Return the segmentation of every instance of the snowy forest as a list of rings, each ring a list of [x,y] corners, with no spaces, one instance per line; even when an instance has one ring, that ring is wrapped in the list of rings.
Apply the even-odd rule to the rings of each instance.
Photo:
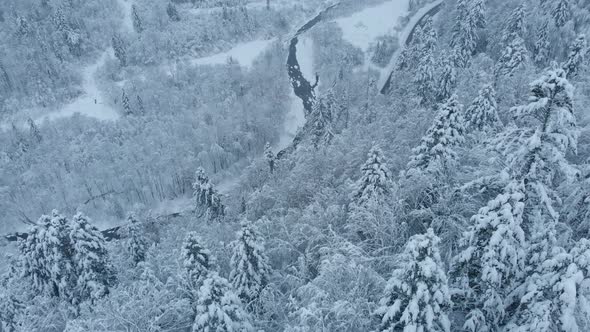
[[[0,332],[116,331],[121,332],[347,332],[590,332],[590,44],[590,0],[1,0],[0,11]]]

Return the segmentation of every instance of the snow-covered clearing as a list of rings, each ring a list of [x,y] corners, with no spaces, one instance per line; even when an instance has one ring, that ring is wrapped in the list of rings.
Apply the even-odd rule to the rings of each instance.
[[[281,151],[290,145],[297,133],[298,129],[304,126],[305,122],[305,115],[302,101],[297,97],[291,88],[290,97],[290,107],[288,112],[286,115],[282,133],[278,142],[275,147],[275,151]],[[314,55],[313,42],[310,38],[300,36],[297,46],[297,59],[302,73],[306,80],[313,82],[315,76],[313,60]]]
[[[365,9],[355,13],[350,16],[336,19],[335,21],[343,31],[343,38],[355,46],[366,52],[374,41],[380,36],[392,33],[400,17],[407,13],[409,5],[409,0],[390,0],[379,5]]]
[[[103,96],[97,85],[94,77],[97,69],[101,67],[113,51],[109,49],[103,53],[95,63],[83,69],[83,86],[84,94],[69,104],[65,105],[60,109],[48,113],[35,119],[35,122],[43,122],[47,120],[51,121],[59,118],[68,117],[78,113],[101,120],[115,120],[119,118],[117,111],[110,107],[103,98]]]
[[[238,44],[227,52],[218,53],[210,56],[193,59],[189,62],[194,65],[213,65],[226,64],[230,59],[237,62],[242,66],[249,68],[251,67],[254,61],[263,51],[267,49],[269,45],[273,43],[276,39],[263,40],[255,40]]]

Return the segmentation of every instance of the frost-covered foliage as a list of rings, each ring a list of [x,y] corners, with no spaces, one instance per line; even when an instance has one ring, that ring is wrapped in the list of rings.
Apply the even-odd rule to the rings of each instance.
[[[462,105],[459,104],[457,95],[452,95],[444,104],[440,106],[433,124],[428,130],[421,140],[420,145],[413,150],[413,154],[409,163],[407,174],[410,176],[415,173],[423,173],[442,174],[448,171],[453,165],[456,159],[456,146],[464,142],[464,125]]]
[[[491,201],[472,218],[473,224],[463,236],[462,242],[464,247],[455,259],[452,276],[457,298],[456,303],[467,312],[466,320],[463,326],[467,331],[496,331],[504,321],[506,314],[505,309],[511,305],[509,295],[518,285],[519,280],[524,276],[526,247],[524,233],[521,227],[524,207],[524,187],[521,182],[513,181],[505,188],[503,193]]]
[[[502,123],[498,115],[498,107],[496,99],[496,92],[492,85],[487,85],[481,89],[477,97],[466,110],[465,115],[466,128],[468,132],[493,132],[501,127]]]
[[[195,181],[193,184],[193,190],[194,188],[193,196],[195,203],[195,210],[199,216],[205,216],[206,219],[211,221],[222,220],[225,214],[225,207],[221,200],[221,196],[211,183],[203,168],[199,167],[195,174]]]
[[[245,312],[239,299],[232,290],[228,281],[220,276],[215,272],[210,272],[204,280],[200,287],[197,295],[196,312],[195,320],[192,329],[193,332],[235,331],[240,332],[253,331],[250,321],[249,315]]]
[[[380,331],[402,331],[450,332],[450,322],[448,315],[451,304],[447,279],[441,259],[438,247],[440,240],[434,233],[432,229],[428,229],[426,234],[416,235],[409,239],[403,254],[400,258],[400,267],[394,271],[386,286],[385,293],[376,312],[381,318]]]
[[[135,214],[130,213],[127,218],[128,235],[127,244],[127,249],[130,256],[135,265],[145,260],[148,248],[148,243],[145,237],[144,232],[142,225],[137,218]]]
[[[417,43],[417,52],[416,57],[418,60],[417,75],[415,79],[418,95],[426,102],[430,100],[434,97],[435,89],[435,73],[436,65],[434,52],[436,51],[436,48],[438,37],[436,30],[434,30],[432,21],[430,18],[421,29],[419,34],[416,35]]]
[[[182,264],[188,280],[190,284],[194,289],[198,289],[201,285],[208,272],[212,270],[215,264],[210,252],[204,245],[202,239],[195,232],[191,232],[187,236],[182,245],[181,254]]]
[[[233,252],[230,263],[232,269],[230,275],[230,281],[234,289],[241,300],[248,305],[257,300],[261,293],[268,283],[271,270],[265,251],[263,238],[256,228],[254,224],[248,221],[244,221],[239,232],[237,234],[237,238],[232,244]]]
[[[570,79],[576,76],[588,52],[588,48],[586,39],[584,34],[578,36],[574,43],[571,47],[568,57],[566,61],[562,66],[568,78]]]
[[[275,165],[276,161],[276,157],[273,151],[272,150],[270,143],[266,143],[264,151],[264,156],[269,166],[270,174],[274,173]]]
[[[453,50],[454,65],[458,67],[464,67],[468,64],[476,49],[479,39],[478,31],[486,26],[486,14],[485,1],[481,0],[472,1],[458,0],[456,4],[456,17],[452,32],[451,43],[450,45]]]
[[[31,282],[34,289],[50,296],[59,298],[74,305],[78,305],[86,300],[95,301],[108,294],[115,281],[115,274],[101,233],[91,224],[87,217],[79,213],[69,220],[54,210],[51,216],[42,216],[38,222],[39,226],[32,228],[27,239],[21,242],[19,248],[22,255],[22,274],[25,279]]]
[[[361,168],[361,177],[356,183],[354,192],[352,198],[355,204],[359,206],[366,204],[369,200],[374,199],[380,200],[390,195],[392,189],[391,176],[383,153],[379,146],[373,146],[368,153],[367,159]]]

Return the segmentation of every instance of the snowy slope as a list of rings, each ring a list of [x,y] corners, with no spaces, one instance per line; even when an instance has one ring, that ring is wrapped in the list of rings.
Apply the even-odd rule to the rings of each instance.
[[[335,21],[343,31],[343,38],[355,46],[366,52],[377,37],[393,32],[399,18],[407,13],[409,5],[409,0],[390,0],[379,5],[365,9],[355,13],[350,16],[337,19]]]
[[[230,58],[235,61],[236,61],[241,65],[248,68],[251,67],[255,59],[273,43],[276,39],[270,39],[266,40],[256,40],[249,42],[240,43],[228,51],[205,57],[192,59],[190,62],[194,65],[215,65],[227,63]]]

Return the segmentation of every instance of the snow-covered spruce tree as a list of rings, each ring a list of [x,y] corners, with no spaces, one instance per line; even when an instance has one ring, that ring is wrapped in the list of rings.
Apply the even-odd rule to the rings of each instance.
[[[418,67],[415,82],[418,94],[422,99],[422,103],[427,103],[433,99],[435,91],[435,64],[434,53],[436,50],[437,34],[433,27],[432,19],[431,18],[423,25],[418,46]]]
[[[447,314],[451,306],[451,301],[446,276],[438,247],[440,240],[434,233],[432,229],[428,229],[427,234],[414,235],[408,242],[401,258],[400,267],[396,269],[387,284],[384,295],[376,312],[381,319],[379,331],[388,332],[401,331],[450,332],[450,322]]]
[[[132,21],[134,29],[137,33],[139,33],[143,32],[144,29],[142,20],[141,19],[137,10],[137,7],[134,3],[131,8],[132,10]]]
[[[334,91],[330,90],[324,95],[319,96],[313,104],[312,111],[310,114],[308,121],[310,125],[312,143],[317,148],[329,144],[335,135],[333,125],[333,119],[336,99],[335,101]]]
[[[354,202],[357,206],[361,206],[365,204],[370,200],[374,198],[381,199],[391,194],[391,175],[387,167],[386,161],[382,152],[379,146],[375,145],[370,150],[367,156],[367,159],[361,168],[362,176],[356,183],[354,192],[352,198]]]
[[[79,303],[87,299],[93,302],[108,294],[115,281],[115,272],[110,260],[103,236],[97,228],[91,225],[89,219],[80,212],[73,217],[70,232],[70,237],[74,251],[73,262],[77,277],[76,286],[76,302]]]
[[[237,234],[237,239],[231,244],[233,251],[230,264],[232,268],[230,275],[230,280],[233,287],[240,299],[248,306],[258,298],[261,292],[267,284],[271,269],[264,248],[264,242],[261,235],[253,224],[246,220],[241,224],[241,229]]]
[[[213,269],[214,261],[209,250],[203,245],[203,242],[196,232],[190,232],[185,239],[182,245],[181,254],[182,263],[190,286],[194,289],[197,289],[201,286],[202,282],[209,271]]]
[[[536,228],[547,230],[551,228],[542,226],[543,223],[557,221],[558,214],[554,207],[555,196],[554,189],[555,181],[566,179],[571,181],[577,177],[578,170],[570,165],[566,158],[567,151],[576,151],[578,131],[576,125],[576,120],[573,109],[573,88],[567,80],[565,71],[561,69],[551,69],[540,79],[532,82],[529,103],[510,109],[517,121],[524,126],[528,134],[528,140],[521,143],[509,157],[510,167],[515,178],[525,180],[527,201],[523,228],[526,234],[533,236],[532,228],[536,223]]]
[[[192,330],[194,332],[244,332],[253,330],[248,313],[244,310],[238,297],[234,294],[228,281],[217,274],[217,272],[209,272],[199,289],[197,296],[196,314]]]
[[[512,76],[515,70],[523,64],[528,58],[528,51],[526,48],[524,40],[519,36],[513,36],[508,44],[503,51],[494,69],[494,74],[496,78],[504,76]]]
[[[472,219],[473,225],[464,233],[462,241],[463,249],[455,259],[452,272],[453,284],[456,288],[457,298],[454,302],[461,307],[467,314],[464,329],[471,332],[482,331],[497,331],[504,320],[506,315],[505,309],[509,305],[508,295],[518,284],[524,274],[526,253],[525,235],[521,227],[525,197],[523,184],[518,181],[512,181],[503,192],[481,209]]]
[[[515,8],[515,9],[511,14],[505,24],[502,34],[501,40],[505,46],[509,45],[514,39],[518,37],[523,38],[525,34],[526,30],[525,21],[525,5],[524,3]]]
[[[437,101],[443,101],[449,98],[455,90],[457,81],[457,72],[452,60],[448,56],[444,55],[440,65],[441,71],[438,82],[437,93]]]
[[[555,0],[555,6],[553,9],[551,14],[557,27],[562,27],[568,22],[572,15],[571,10],[570,0]]]
[[[126,48],[124,42],[121,37],[120,35],[116,34],[112,36],[112,45],[114,52],[115,57],[119,60],[121,67],[123,67],[127,65],[127,61]]]
[[[538,65],[542,66],[546,64],[549,58],[549,51],[550,45],[548,33],[548,27],[549,23],[548,21],[544,21],[537,31],[536,35],[536,39],[534,49],[534,55],[533,59]]]
[[[143,228],[141,224],[137,218],[134,213],[130,213],[127,218],[128,228],[127,250],[134,264],[137,264],[144,261],[146,257],[148,248],[148,244],[144,236],[143,232]]]
[[[264,152],[264,156],[269,166],[270,173],[273,174],[274,172],[275,165],[276,161],[276,157],[272,150],[271,144],[267,142],[265,146]]]
[[[465,124],[467,132],[481,132],[486,133],[491,132],[499,128],[502,124],[499,118],[497,111],[496,93],[492,85],[485,85],[479,92],[478,96],[466,110],[465,119]]]
[[[125,115],[129,115],[133,114],[133,109],[132,111],[131,103],[129,97],[125,91],[126,90],[122,90],[122,94],[121,99],[124,112]]]
[[[578,241],[572,249],[568,252],[561,248],[555,248],[552,254],[527,280],[526,286],[517,313],[508,325],[505,331],[512,332],[548,332],[552,331],[575,332],[582,331],[587,325],[587,319],[582,316],[588,314],[589,310],[590,297],[587,292],[587,285],[590,281],[590,241],[584,238]],[[581,318],[586,321],[584,324],[580,322]]]
[[[428,130],[421,140],[420,145],[414,149],[408,167],[407,175],[410,176],[415,173],[427,173],[435,175],[440,175],[446,172],[456,159],[456,154],[454,147],[464,142],[464,122],[462,114],[462,105],[459,104],[457,95],[452,95],[440,108],[433,124]]]
[[[582,175],[580,181],[576,181],[571,188],[569,195],[564,201],[562,220],[571,228],[574,239],[587,238],[590,233],[590,165],[586,164],[583,166]]]
[[[454,64],[458,67],[465,67],[469,62],[476,49],[478,40],[478,29],[484,28],[486,23],[485,14],[485,4],[483,0],[468,1],[461,0],[457,2],[456,11],[457,15],[452,33],[451,44],[454,56]]]
[[[584,34],[580,34],[577,38],[571,47],[566,61],[562,66],[567,75],[568,79],[570,79],[576,76],[581,66],[585,59],[585,57],[588,52],[588,47],[586,39]]]
[[[73,262],[74,249],[70,240],[70,230],[67,219],[54,209],[51,216],[42,216],[37,223],[39,225],[30,230],[28,238],[20,244],[19,248],[23,258],[23,271],[25,277],[30,277],[34,288],[38,291],[53,297],[57,297],[71,303],[74,298],[74,293],[76,281],[75,268]]]
[[[211,183],[203,168],[199,167],[196,172],[195,176],[196,180],[193,184],[193,197],[195,204],[195,212],[200,216],[204,216],[208,221],[219,220],[223,218],[225,214],[225,207],[221,200],[221,196],[217,192]]]

